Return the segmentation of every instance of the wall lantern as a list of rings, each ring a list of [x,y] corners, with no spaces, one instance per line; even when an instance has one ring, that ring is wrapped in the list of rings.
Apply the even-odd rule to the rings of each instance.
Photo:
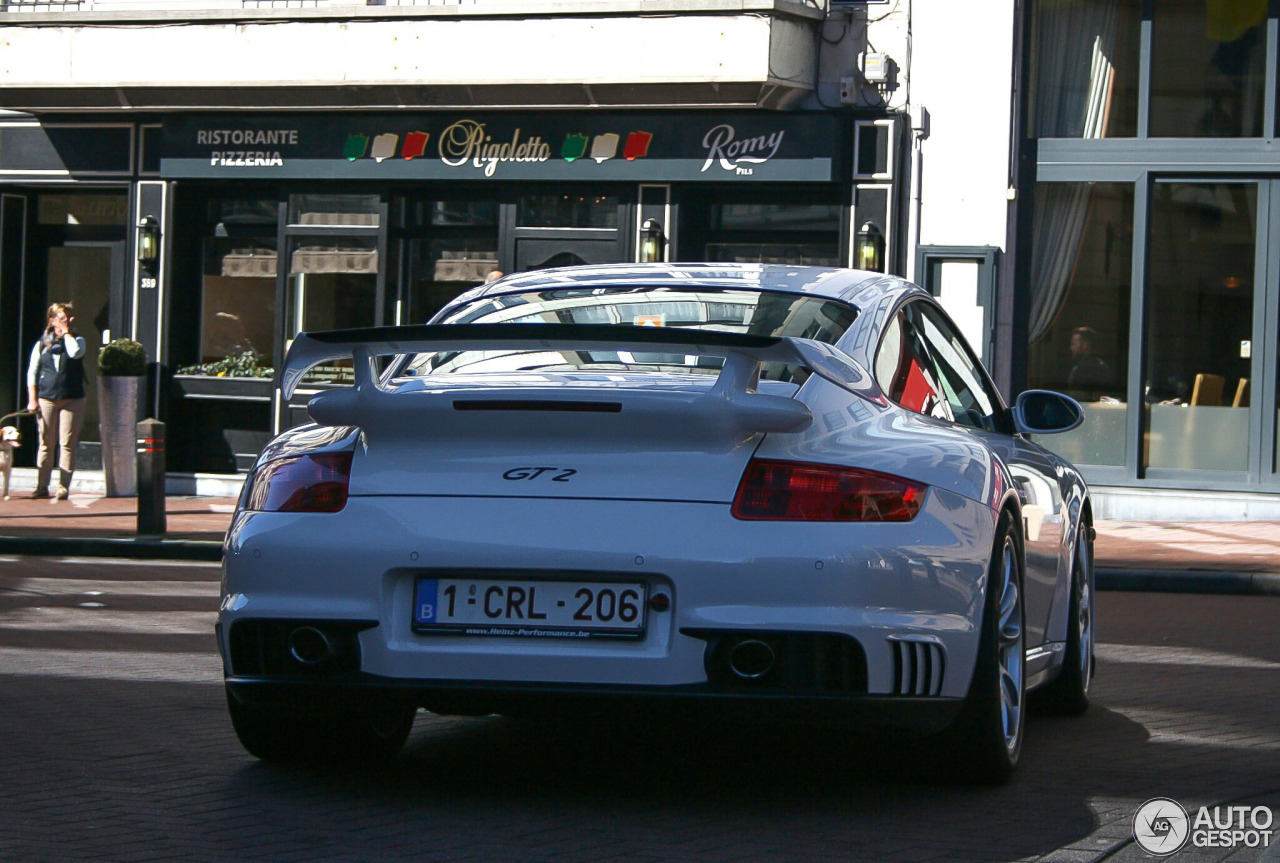
[[[640,231],[640,262],[659,262],[663,260],[666,239],[663,233],[661,224],[655,219],[646,219],[642,225]]]
[[[155,264],[160,256],[160,245],[161,235],[159,223],[153,216],[147,215],[138,222],[136,230],[136,256],[138,261],[147,264]]]
[[[861,269],[880,272],[884,271],[885,238],[883,233],[875,222],[870,220],[863,223],[856,235],[855,258],[856,266]]]

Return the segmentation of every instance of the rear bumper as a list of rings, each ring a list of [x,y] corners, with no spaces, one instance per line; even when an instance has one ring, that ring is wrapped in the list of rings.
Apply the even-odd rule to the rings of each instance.
[[[356,643],[343,654],[360,658],[345,671],[425,689],[544,686],[563,691],[619,692],[623,684],[648,694],[692,692],[715,699],[707,656],[715,638],[761,635],[820,641],[837,637],[857,644],[865,671],[859,686],[808,685],[826,674],[803,672],[798,690],[777,698],[888,696],[891,704],[912,696],[962,699],[967,692],[976,654],[994,523],[990,509],[933,488],[913,523],[813,524],[741,522],[731,517],[727,503],[438,497],[355,497],[337,514],[239,513],[227,537],[220,622],[228,634],[240,625],[280,625],[284,632],[263,636],[279,658],[292,625],[309,621],[351,629]],[[471,577],[533,581],[581,576],[584,581],[640,582],[669,602],[651,610],[639,637],[628,639],[519,638],[419,632],[413,627],[414,586],[419,577],[447,577],[462,572]],[[222,652],[233,679],[268,677],[291,670],[245,667],[226,638]]]
[[[662,687],[604,685],[533,684],[514,682],[463,682],[447,680],[410,680],[359,673],[336,680],[227,677],[227,691],[240,701],[256,705],[324,709],[392,701],[445,714],[484,715],[496,713],[524,717],[580,718],[586,716],[619,716],[633,721],[659,717],[669,719],[722,719],[747,722],[853,726],[869,729],[900,729],[931,735],[949,726],[962,708],[963,698],[854,695],[802,695],[744,691],[722,691],[710,683]]]

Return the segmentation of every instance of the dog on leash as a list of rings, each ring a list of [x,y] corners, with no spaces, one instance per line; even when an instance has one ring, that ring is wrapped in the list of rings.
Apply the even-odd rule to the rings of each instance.
[[[2,480],[3,499],[8,501],[11,474],[13,463],[13,450],[21,445],[19,429],[10,425],[5,425],[0,428],[0,476]]]

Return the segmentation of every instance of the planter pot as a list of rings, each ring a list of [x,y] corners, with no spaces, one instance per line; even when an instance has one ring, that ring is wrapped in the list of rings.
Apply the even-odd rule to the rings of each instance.
[[[189,399],[209,399],[260,402],[269,404],[272,400],[273,380],[269,378],[223,377],[203,375],[174,375],[173,380],[180,395]]]
[[[145,383],[145,376],[101,376],[97,377],[99,419],[102,447],[102,457],[107,497],[128,497],[137,495],[136,453],[136,427],[143,417],[143,394]]]

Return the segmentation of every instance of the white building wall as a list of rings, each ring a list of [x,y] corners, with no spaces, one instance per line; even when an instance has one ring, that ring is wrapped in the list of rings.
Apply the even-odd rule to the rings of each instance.
[[[730,18],[690,16],[677,22],[664,18],[584,18],[485,20],[400,20],[333,23],[210,24],[181,26],[11,28],[5,32],[5,61],[0,84],[12,86],[101,86],[114,84],[217,85],[435,84],[660,82],[679,81],[768,81],[772,22],[764,17],[744,16]],[[802,27],[793,37],[799,45],[812,40]]]
[[[913,0],[910,99],[913,106],[925,106],[931,116],[931,135],[921,146],[922,178],[917,236],[919,244],[1005,247],[1006,240],[1007,189],[1009,185],[1010,85],[1013,62],[1013,0],[988,0],[980,5],[941,0]]]
[[[908,233],[907,274],[912,279],[917,245],[992,246],[1004,249],[1006,242],[1007,191],[1009,184],[1010,83],[1013,65],[1013,0],[986,0],[981,4],[957,3],[952,0],[902,0],[897,4],[868,4],[868,39],[874,50],[890,54],[900,67],[900,85],[887,100],[891,109],[919,118],[921,107],[929,114],[929,135],[924,139],[913,132],[912,183]]]

